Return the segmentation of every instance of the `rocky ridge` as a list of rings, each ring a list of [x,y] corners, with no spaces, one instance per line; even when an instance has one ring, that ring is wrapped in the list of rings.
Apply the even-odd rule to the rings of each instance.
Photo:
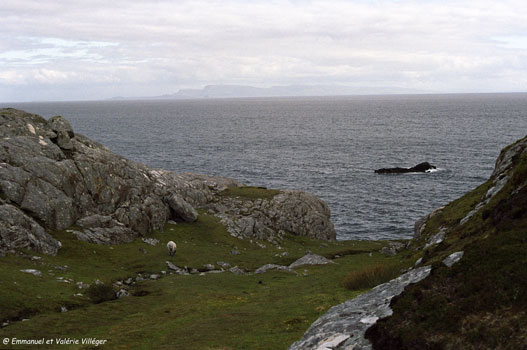
[[[219,217],[231,234],[237,237],[267,240],[277,243],[284,232],[330,240],[335,240],[335,233],[327,205],[315,196],[301,191],[281,191],[272,198],[246,199],[220,195],[229,187],[244,187],[237,180],[221,177],[186,173],[182,174],[148,167],[115,154],[102,145],[74,131],[67,120],[59,116],[46,120],[40,116],[13,109],[0,109],[0,254],[25,249],[55,255],[62,245],[50,232],[67,229],[81,240],[103,244],[114,244],[132,241],[164,226],[170,220],[193,222],[198,218],[197,208],[207,209]]]

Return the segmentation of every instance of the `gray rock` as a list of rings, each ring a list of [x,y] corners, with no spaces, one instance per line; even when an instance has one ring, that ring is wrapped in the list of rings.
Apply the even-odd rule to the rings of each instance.
[[[411,283],[415,283],[427,277],[432,269],[429,265],[421,268],[414,269],[389,282],[382,284],[355,298],[333,307],[312,324],[300,340],[292,344],[288,349],[293,350],[308,350],[315,349],[319,350],[328,349],[343,350],[347,349],[360,350],[371,349],[371,345],[364,335],[367,329],[376,323],[378,319],[390,316],[393,312],[389,306],[391,299],[395,296],[400,295],[406,286]]]
[[[227,268],[231,266],[229,263],[221,261],[218,261],[217,264],[218,265],[223,268]]]
[[[180,268],[175,265],[171,262],[170,261],[166,261],[166,263],[169,269],[176,271],[180,270]]]
[[[89,288],[90,285],[88,284],[86,284],[81,281],[79,282],[76,283],[76,284],[79,290],[80,289],[84,289]]]
[[[8,204],[0,205],[0,251],[7,252],[16,249],[27,249],[46,254],[56,255],[61,246],[61,243],[48,234],[38,223],[15,206]]]
[[[111,216],[109,216],[94,214],[96,215],[92,215],[84,217],[76,221],[76,225],[77,225],[83,228],[95,228],[93,227],[105,228],[115,226],[115,222],[113,220]]]
[[[403,243],[397,242],[389,242],[388,246],[382,248],[380,252],[385,255],[389,256],[393,256],[397,254],[397,252],[403,248],[404,248],[405,245]]]
[[[150,238],[142,238],[142,241],[150,245],[155,246],[159,243],[159,240],[158,239]]]
[[[197,220],[198,214],[195,209],[180,196],[174,193],[168,199],[168,203],[170,207],[173,211],[176,217],[178,217],[187,222],[193,222]]]
[[[121,298],[129,296],[129,292],[125,289],[121,289],[116,292],[116,296],[118,299]]]
[[[156,280],[162,277],[158,274],[152,274],[149,276],[151,278],[149,279]]]
[[[261,274],[266,272],[270,270],[276,270],[298,274],[290,267],[281,265],[271,264],[267,264],[257,269],[254,273],[257,274]]]
[[[336,263],[322,256],[311,253],[308,253],[291,264],[290,263],[289,268],[293,268],[304,265],[319,265],[323,264]]]
[[[19,270],[22,272],[31,274],[38,277],[42,277],[42,272],[38,270],[34,269],[21,269],[23,270]]]
[[[72,150],[73,148],[73,143],[72,143],[70,138],[66,132],[64,131],[61,131],[57,132],[56,144],[62,149],[67,150]]]
[[[183,275],[188,275],[190,274],[188,270],[185,268],[181,268],[175,265],[171,262],[170,261],[166,261],[167,265],[169,269],[174,271],[178,274]]]
[[[70,123],[66,119],[61,116],[57,116],[50,118],[48,121],[48,125],[50,126],[51,130],[55,132],[56,133],[60,132],[64,132],[68,138],[71,138],[75,136],[72,128]]]
[[[203,271],[211,271],[216,269],[215,265],[211,264],[206,264],[204,265],[203,266]]]
[[[445,228],[441,228],[438,232],[430,237],[429,238],[427,241],[427,242],[424,247],[425,249],[431,246],[439,244],[443,242],[445,238],[446,234],[446,230]]]
[[[245,271],[244,270],[239,268],[238,266],[234,266],[229,269],[230,272],[236,275],[241,275],[245,274]]]
[[[429,219],[438,214],[444,209],[444,206],[443,206],[433,210],[433,211],[416,221],[414,225],[414,239],[418,239],[421,237],[424,230],[426,226],[426,223]]]
[[[463,257],[464,253],[464,251],[459,251],[451,254],[442,261],[442,263],[448,267],[451,267],[456,263]]]
[[[61,313],[67,312],[68,310],[66,306],[61,306],[61,310],[60,308]]]
[[[241,253],[237,250],[232,250],[231,253],[233,255],[238,255]]]

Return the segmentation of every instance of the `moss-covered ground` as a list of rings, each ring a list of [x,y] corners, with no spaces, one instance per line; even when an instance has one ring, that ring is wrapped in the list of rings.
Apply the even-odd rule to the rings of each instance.
[[[401,261],[400,257],[386,257],[378,252],[387,242],[359,241],[327,242],[287,235],[281,243],[281,249],[267,242],[261,242],[266,248],[230,236],[216,218],[203,212],[196,223],[167,224],[163,231],[156,232],[150,236],[161,241],[157,246],[151,246],[139,239],[131,243],[111,246],[98,245],[79,241],[67,230],[53,233],[64,245],[56,257],[27,252],[27,257],[10,255],[0,259],[0,317],[1,321],[12,320],[8,326],[0,329],[0,338],[41,339],[94,337],[109,340],[98,349],[285,349],[302,335],[312,322],[331,307],[364,291],[346,289],[343,284],[344,277],[351,272],[363,270],[386,263],[408,265],[414,261]],[[172,261],[176,265],[199,269],[205,265],[223,261],[251,272],[267,263],[287,265],[304,255],[308,251],[333,258],[336,264],[300,267],[296,269],[299,274],[271,271],[264,274],[236,275],[230,272],[187,275],[169,274],[166,261]],[[161,279],[141,281],[130,288],[131,296],[96,304],[92,303],[86,295],[86,289],[78,289],[76,282],[92,284],[98,279],[108,284],[141,274],[146,275],[168,271]],[[38,349],[88,349],[94,346],[80,345],[39,345]],[[165,245],[168,240],[174,240],[178,245],[176,256],[169,257]],[[38,269],[43,273],[42,278],[21,272],[20,269]],[[23,345],[0,345],[0,348],[24,349]],[[59,312],[62,306],[67,308],[68,312]],[[233,249],[241,253],[233,256]]]

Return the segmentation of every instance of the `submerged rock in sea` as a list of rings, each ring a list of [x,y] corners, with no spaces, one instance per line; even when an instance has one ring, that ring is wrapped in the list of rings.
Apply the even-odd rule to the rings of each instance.
[[[397,174],[406,173],[423,172],[428,172],[431,170],[436,169],[436,167],[427,162],[424,162],[410,168],[403,168],[399,167],[391,168],[383,168],[375,170],[375,173],[384,174]]]
[[[272,198],[232,198],[220,195],[226,188],[244,186],[234,179],[186,173],[182,174],[151,168],[116,155],[103,146],[73,131],[69,122],[62,117],[53,117],[48,121],[40,116],[13,109],[0,109],[0,211],[5,214],[0,216],[0,254],[19,249],[28,249],[47,254],[56,254],[61,244],[46,231],[66,229],[76,225],[70,232],[82,240],[103,244],[114,244],[131,241],[163,227],[170,220],[192,222],[198,218],[197,208],[211,209],[221,220],[232,235],[241,238],[257,238],[276,242],[284,232],[324,239],[335,239],[335,233],[327,205],[317,197],[301,191],[280,191]]]

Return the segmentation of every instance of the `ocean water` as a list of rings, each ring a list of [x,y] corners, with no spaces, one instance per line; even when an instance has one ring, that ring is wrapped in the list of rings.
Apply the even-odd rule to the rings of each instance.
[[[329,204],[339,239],[396,239],[412,237],[414,221],[435,208],[455,199],[488,179],[501,149],[527,134],[527,94],[464,94],[460,95],[414,95],[294,98],[110,101],[29,103],[3,104],[2,107],[14,107],[49,117],[61,114],[72,123],[74,130],[102,143],[115,152],[152,167],[183,172],[191,172],[232,177],[250,185],[306,190],[316,194]],[[374,174],[374,169],[395,166],[410,167],[426,160],[440,169],[433,173],[392,175]]]

